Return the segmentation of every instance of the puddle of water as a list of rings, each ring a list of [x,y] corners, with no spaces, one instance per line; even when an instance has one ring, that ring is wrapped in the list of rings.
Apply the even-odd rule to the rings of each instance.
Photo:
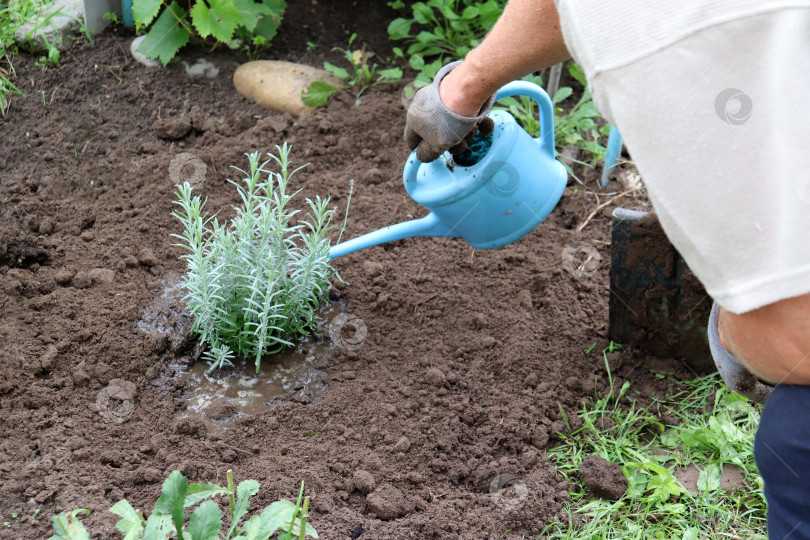
[[[166,275],[162,292],[144,312],[136,327],[147,334],[166,336],[167,342],[165,361],[168,368],[153,384],[166,391],[177,386],[177,380],[183,381],[187,406],[177,417],[200,417],[210,430],[218,431],[230,427],[236,418],[264,411],[273,404],[273,399],[282,396],[292,395],[292,399],[302,403],[309,403],[321,396],[326,389],[323,379],[327,373],[323,371],[328,355],[334,346],[327,336],[330,322],[343,312],[341,303],[327,304],[321,311],[321,337],[307,337],[301,340],[295,348],[264,357],[257,374],[254,358],[237,360],[234,367],[207,372],[209,364],[199,359],[200,347],[188,347],[191,319],[184,309],[182,301],[183,292],[178,274]]]

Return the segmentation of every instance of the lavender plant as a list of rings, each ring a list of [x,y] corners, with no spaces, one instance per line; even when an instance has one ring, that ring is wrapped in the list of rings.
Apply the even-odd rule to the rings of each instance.
[[[192,193],[192,188],[187,182],[177,186],[178,208],[173,214],[184,226],[183,233],[175,236],[187,253],[182,256],[188,264],[183,279],[186,305],[194,320],[192,330],[210,345],[204,356],[210,363],[210,370],[231,365],[235,355],[253,357],[258,371],[262,355],[275,353],[292,344],[299,337],[311,334],[317,327],[318,310],[326,298],[332,278],[337,275],[328,258],[330,243],[326,234],[338,226],[331,224],[335,209],[328,209],[329,198],[305,199],[309,209],[306,216],[298,217],[300,210],[290,208],[290,201],[299,191],[289,192],[289,179],[304,166],[290,169],[290,149],[286,143],[261,164],[259,152],[248,154],[249,171],[238,170],[246,176],[239,182],[228,180],[237,188],[243,207],[234,207],[237,215],[228,222],[220,222],[216,216],[204,217],[205,201]],[[274,161],[281,171],[275,173],[265,167]]]

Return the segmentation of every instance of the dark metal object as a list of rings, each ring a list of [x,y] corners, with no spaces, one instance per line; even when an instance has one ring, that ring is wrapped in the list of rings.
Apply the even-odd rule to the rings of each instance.
[[[608,336],[614,341],[634,346],[653,356],[681,359],[697,373],[707,373],[715,369],[709,348],[706,331],[712,303],[701,284],[689,269],[681,256],[668,240],[655,215],[621,208],[614,209],[611,245],[609,320]]]

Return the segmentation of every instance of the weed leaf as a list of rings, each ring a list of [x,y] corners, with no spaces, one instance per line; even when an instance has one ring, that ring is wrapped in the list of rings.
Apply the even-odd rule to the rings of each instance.
[[[395,40],[403,39],[410,36],[409,35],[411,27],[413,21],[402,18],[397,18],[390,22],[387,29],[390,39]]]
[[[189,532],[193,540],[207,540],[216,538],[222,525],[222,513],[215,501],[207,500],[202,503],[192,514],[189,519]]]
[[[314,108],[322,105],[333,95],[338,91],[338,88],[330,84],[320,81],[315,81],[309,85],[306,89],[302,91],[301,97],[302,101],[306,106]]]
[[[141,538],[143,531],[145,522],[142,517],[136,511],[126,499],[119,501],[109,509],[109,512],[122,518],[116,525],[116,528],[124,534],[124,540],[135,540]]]
[[[260,483],[255,480],[243,480],[237,487],[237,500],[233,512],[231,525],[227,536],[230,537],[236,529],[244,516],[248,513],[250,502],[249,498],[259,492]]]
[[[56,532],[56,534],[52,536],[50,540],[89,540],[90,537],[88,532],[78,517],[79,513],[90,514],[90,510],[84,509],[76,509],[69,512],[62,512],[56,516],[52,516],[52,525]]]
[[[171,516],[162,514],[155,512],[147,519],[143,534],[143,540],[165,540],[172,532],[173,526]],[[178,533],[178,538],[180,537]]]
[[[179,540],[182,540],[182,527],[184,519],[184,504],[188,483],[188,479],[175,469],[164,482],[162,486],[162,494],[157,501],[154,509],[158,513],[171,516],[173,522],[177,531]]]
[[[347,70],[343,68],[334,65],[329,62],[324,62],[324,69],[327,71],[332,73],[338,77],[342,79],[346,79],[351,78]]]
[[[184,507],[187,508],[201,501],[220,495],[227,495],[231,492],[226,488],[222,487],[212,483],[206,483],[202,484],[189,484],[186,491]]]

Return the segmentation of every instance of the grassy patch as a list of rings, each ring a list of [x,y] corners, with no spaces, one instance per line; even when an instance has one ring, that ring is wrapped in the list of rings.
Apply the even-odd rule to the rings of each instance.
[[[640,409],[629,395],[630,386],[627,382],[617,390],[609,372],[609,391],[606,395],[594,398],[577,414],[582,420],[582,427],[564,436],[562,445],[549,451],[550,458],[570,483],[571,497],[567,521],[549,524],[541,536],[548,538],[652,538],[689,540],[700,538],[766,538],[766,510],[761,480],[754,461],[753,444],[761,408],[728,390],[716,374],[689,381],[669,380],[675,390],[670,397],[653,403],[650,407]],[[577,471],[584,458],[593,453],[620,466],[629,485],[625,494],[618,502],[595,498],[583,486]],[[691,465],[698,469],[697,493],[690,492],[676,478],[678,472]],[[730,490],[720,486],[723,468],[738,467],[743,482]],[[677,426],[663,425],[661,416],[677,419]]]

